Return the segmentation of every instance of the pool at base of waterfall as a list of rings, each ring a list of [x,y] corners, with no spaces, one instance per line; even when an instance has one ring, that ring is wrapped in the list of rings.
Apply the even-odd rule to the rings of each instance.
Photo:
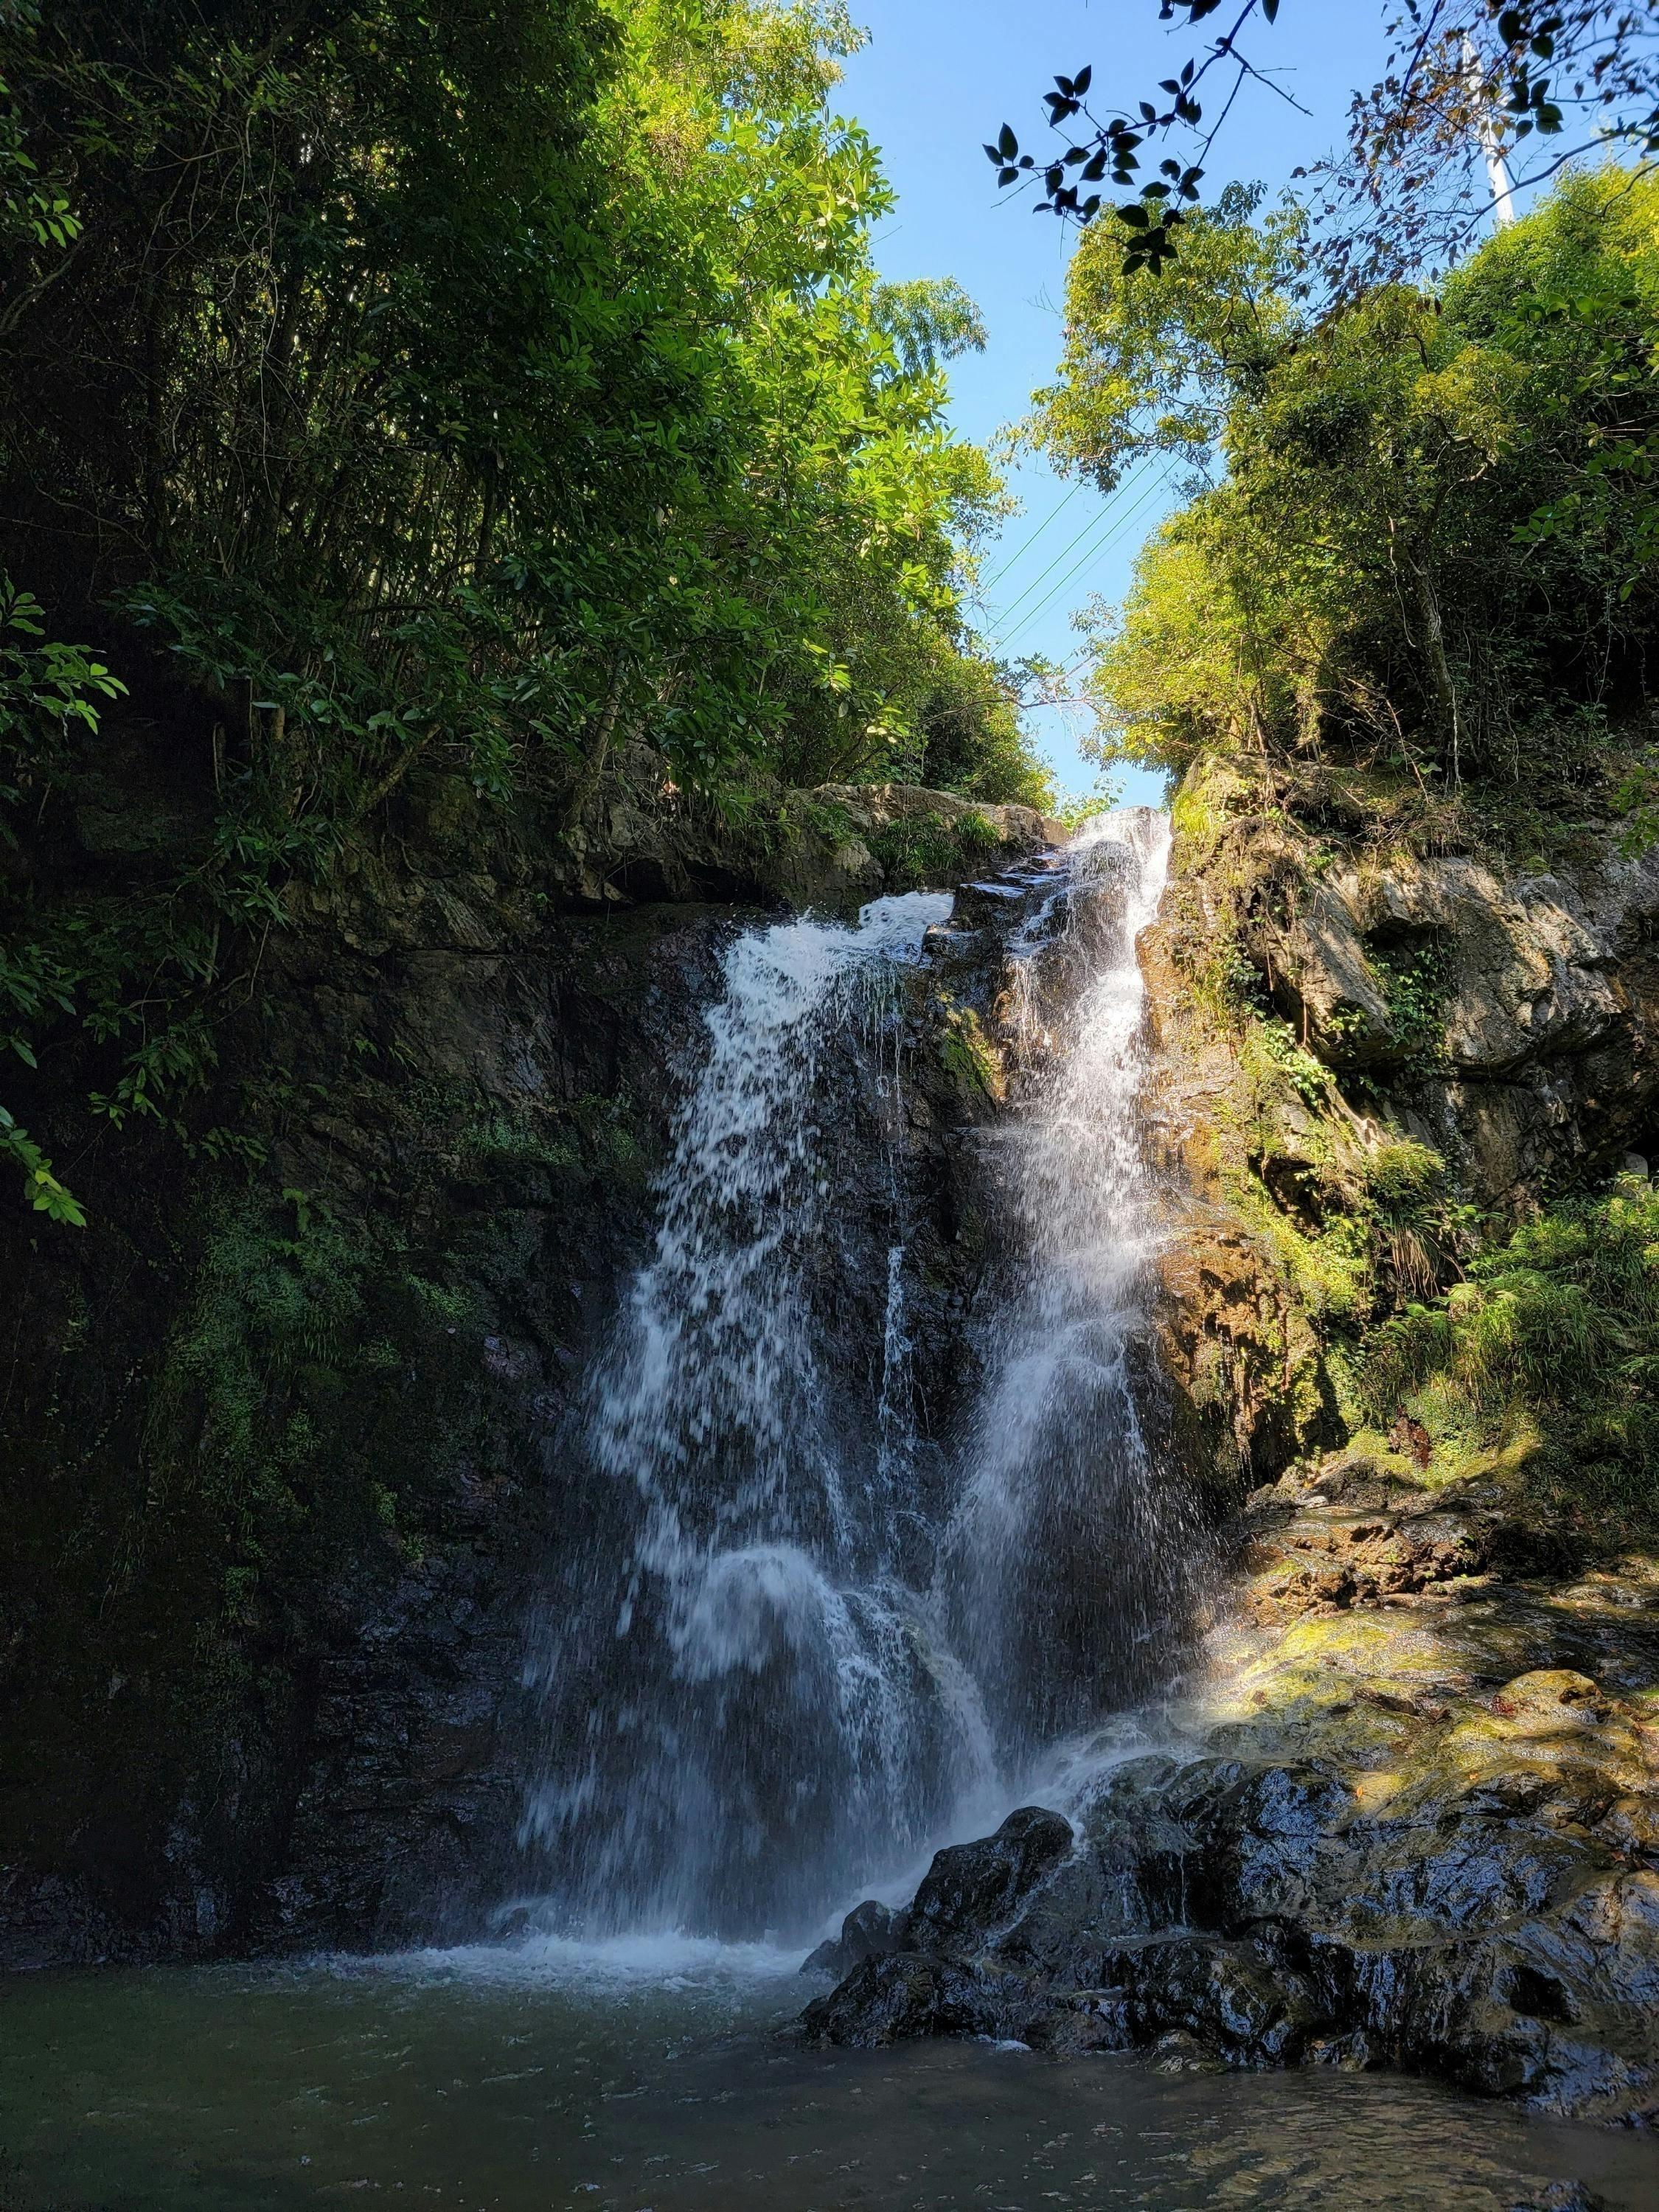
[[[365,2202],[497,2212],[1050,2212],[1050,2208],[1316,2208],[1329,2212],[1512,2212],[1512,2208],[1659,2205],[1659,2148],[1646,2137],[1553,2123],[1400,2075],[1325,2071],[1245,2075],[1200,2071],[1181,2049],[1060,2063],[1018,2048],[939,2041],[875,2051],[811,2052],[777,2038],[806,1993],[795,1954],[691,1942],[578,1946],[541,1942],[519,1947],[287,1966],[105,1970],[13,1982],[0,2014],[0,2206],[3,2212],[293,2212]]]

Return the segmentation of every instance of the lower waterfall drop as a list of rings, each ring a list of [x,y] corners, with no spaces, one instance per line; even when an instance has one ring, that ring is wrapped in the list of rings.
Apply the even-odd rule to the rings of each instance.
[[[750,930],[730,946],[698,1075],[677,1118],[655,1242],[588,1381],[572,1458],[574,1528],[542,1602],[526,1674],[544,1733],[520,1836],[544,1923],[560,1934],[807,1935],[836,1904],[900,1875],[963,1819],[981,1819],[1055,1738],[1145,1684],[1170,1589],[1156,1476],[1138,1413],[1152,1208],[1138,1146],[1141,987],[1133,939],[1158,907],[1169,842],[1164,817],[1132,809],[1089,826],[1059,870],[1024,880],[1024,920],[1007,949],[1028,1078],[1006,1126],[987,1139],[1010,1251],[993,1273],[999,1310],[975,1344],[985,1376],[965,1448],[948,1455],[915,1437],[906,1264],[902,978],[954,906],[949,894],[878,900],[854,925],[802,919]],[[869,1229],[858,1252],[841,1241],[855,1176]]]

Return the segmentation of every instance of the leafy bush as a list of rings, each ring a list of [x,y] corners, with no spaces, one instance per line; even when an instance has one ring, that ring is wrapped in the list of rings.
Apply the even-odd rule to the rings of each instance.
[[[996,850],[1001,842],[998,830],[983,814],[970,811],[950,817],[935,812],[899,817],[875,832],[869,838],[870,849],[881,866],[890,889],[907,889],[936,884],[946,881]]]
[[[69,748],[75,731],[96,732],[100,704],[121,696],[125,687],[85,650],[47,641],[40,605],[0,572],[0,840],[16,851],[27,833],[27,810],[43,804],[52,767]],[[72,963],[50,945],[18,936],[0,943],[0,1048],[32,1069],[37,1065],[33,1036],[59,1013],[72,1010],[78,976]],[[82,1208],[53,1172],[50,1160],[7,1109],[0,1105],[0,1151],[23,1173],[25,1194],[33,1209],[65,1225],[84,1226]]]
[[[915,780],[930,787],[992,803],[1016,803],[1051,812],[1056,802],[1052,777],[1034,757],[1022,728],[1018,700],[1000,671],[988,662],[958,653],[942,656],[916,714],[921,747]]]
[[[1497,1446],[1526,1428],[1542,1440],[1543,1474],[1567,1495],[1597,1504],[1620,1499],[1648,1516],[1659,1516],[1659,1412],[1651,1389],[1659,1370],[1659,1189],[1626,1177],[1607,1195],[1553,1207],[1470,1265],[1468,1278],[1433,1303],[1413,1304],[1373,1333],[1364,1368],[1364,1389],[1372,1413],[1385,1424],[1405,1401],[1413,1404],[1434,1430],[1461,1431],[1475,1445]]]

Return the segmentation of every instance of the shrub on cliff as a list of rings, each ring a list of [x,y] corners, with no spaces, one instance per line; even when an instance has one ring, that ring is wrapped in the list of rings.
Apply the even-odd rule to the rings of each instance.
[[[1659,1192],[1645,1182],[1623,1177],[1607,1196],[1549,1207],[1470,1265],[1468,1278],[1436,1302],[1411,1304],[1374,1333],[1364,1367],[1364,1388],[1374,1417],[1387,1425],[1406,1403],[1437,1433],[1484,1450],[1518,1443],[1565,1502],[1620,1505],[1649,1522],[1659,1516],[1659,1410],[1651,1387],[1659,1369]]]

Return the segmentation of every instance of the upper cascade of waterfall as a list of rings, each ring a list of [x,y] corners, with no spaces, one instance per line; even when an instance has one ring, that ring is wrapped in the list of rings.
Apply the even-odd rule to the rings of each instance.
[[[1150,1214],[1137,1139],[1140,989],[1133,935],[1157,908],[1169,836],[1164,817],[1133,809],[1088,825],[1061,866],[1014,877],[1003,1002],[1013,1050],[1033,1067],[1006,1123],[996,1310],[975,1327],[981,1402],[959,1436],[920,1449],[909,1239],[918,1170],[906,1060],[917,1026],[902,979],[930,959],[928,932],[952,917],[949,894],[878,900],[855,923],[799,919],[748,930],[729,946],[700,1066],[678,1115],[653,1249],[629,1286],[569,1444],[583,1523],[536,1626],[528,1675],[546,1717],[545,1754],[528,1794],[522,1840],[549,1881],[544,1922],[569,1935],[670,1929],[747,1937],[811,1926],[837,1898],[901,1869],[963,1813],[1012,1784],[1056,1727],[1111,1700],[1098,1663],[1156,1631],[1154,1460],[1140,1426],[1133,1363]],[[1114,1604],[1133,1626],[1122,1636],[1101,1614]]]
[[[744,933],[724,959],[725,994],[706,1014],[709,1050],[678,1121],[653,1256],[635,1281],[623,1328],[592,1395],[591,1443],[602,1465],[638,1484],[663,1517],[658,1537],[677,1544],[683,1514],[736,1524],[766,1522],[775,1538],[817,1502],[792,1490],[788,1479],[804,1424],[811,1425],[821,1379],[791,1270],[817,1235],[831,1194],[818,1170],[817,1062],[828,1038],[868,1028],[885,969],[918,958],[928,927],[950,917],[951,895],[917,893],[879,900],[864,908],[856,927],[804,918]],[[678,1493],[674,1472],[725,1453],[728,1490],[719,1498]],[[834,1497],[834,1469],[819,1470]]]

